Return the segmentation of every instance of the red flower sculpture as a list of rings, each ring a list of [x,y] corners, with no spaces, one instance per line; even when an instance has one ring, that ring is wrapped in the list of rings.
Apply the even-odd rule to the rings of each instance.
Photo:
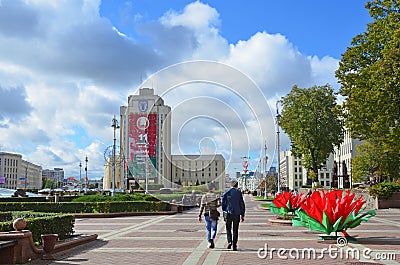
[[[296,195],[292,194],[294,193],[284,191],[284,192],[281,193],[276,195],[275,199],[273,201],[270,205],[270,211],[276,214],[286,214],[290,212],[293,212],[299,208],[303,201],[302,194]]]
[[[315,231],[323,232],[329,235],[332,232],[342,232],[344,236],[348,236],[345,229],[357,227],[362,221],[367,221],[370,217],[375,216],[377,210],[373,210],[363,213],[365,201],[363,201],[361,196],[354,200],[356,194],[352,194],[348,190],[344,195],[342,190],[335,190],[326,193],[322,192],[322,193],[315,191],[309,197],[305,197],[300,207],[296,212],[296,218],[292,221],[293,226],[303,226]]]

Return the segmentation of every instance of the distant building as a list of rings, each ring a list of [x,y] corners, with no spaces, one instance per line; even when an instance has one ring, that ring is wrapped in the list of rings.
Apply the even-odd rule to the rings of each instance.
[[[139,95],[130,95],[128,98],[128,106],[121,106],[120,109],[121,122],[120,127],[120,152],[123,156],[124,162],[124,170],[120,171],[120,176],[125,182],[123,186],[126,188],[139,183],[143,183],[147,180],[149,184],[162,184],[166,187],[171,187],[171,165],[170,161],[171,153],[171,118],[170,116],[171,108],[164,104],[164,100],[159,96],[154,94],[154,90],[149,88],[143,88],[139,90]]]
[[[56,187],[60,187],[63,185],[64,175],[64,170],[61,168],[56,168],[52,169],[46,169],[42,171],[42,176],[53,181],[54,181]]]
[[[281,158],[280,159],[280,171],[281,189],[298,190],[303,184],[303,171],[302,162],[301,158],[299,158],[293,155],[290,150],[286,151],[282,151],[280,154]]]
[[[172,155],[172,168],[171,181],[176,184],[186,186],[192,186],[210,183],[210,182],[214,182],[216,185],[216,189],[220,190],[224,190],[226,185],[225,180],[225,159],[220,153],[215,155]]]
[[[284,190],[297,190],[304,185],[312,185],[312,180],[308,178],[307,168],[303,167],[302,159],[294,156],[290,150],[280,152],[281,156],[280,160],[281,164],[280,167],[281,189]],[[333,155],[331,154],[325,163],[318,171],[318,183],[325,188],[331,188],[331,170],[333,163]]]
[[[42,167],[29,162],[22,159],[22,155],[12,153],[0,152],[0,188],[17,189],[41,189],[42,185]]]
[[[123,189],[124,171],[123,165],[124,167],[123,161],[120,155],[116,156],[115,171],[115,187],[113,188],[119,189]],[[113,165],[112,159],[111,155],[109,158],[108,156],[104,169],[104,177],[102,183],[103,190],[104,189],[112,189],[112,185],[113,181],[112,177],[113,175],[112,171],[113,169],[112,165]]]
[[[259,184],[259,178],[257,178],[254,172],[251,171],[247,173],[249,174],[243,174],[237,179],[238,181],[238,188],[245,191],[252,191],[256,190]]]
[[[339,188],[351,188],[352,184],[352,160],[357,154],[356,150],[356,146],[362,144],[362,140],[351,138],[350,133],[346,128],[344,135],[344,140],[342,144],[338,147],[334,147],[333,159],[336,163],[337,169],[337,176],[333,176],[334,187],[335,186]]]
[[[344,139],[343,143],[338,147],[334,147],[334,153],[331,153],[326,161],[318,171],[318,184],[326,188],[352,188],[352,161],[356,154],[356,146],[362,143],[360,140],[351,138],[348,130],[345,130]],[[299,168],[301,165],[301,159],[293,156],[290,151],[281,151],[281,163],[280,167],[281,179],[281,183],[282,187],[287,187],[291,190],[302,186],[303,185],[312,185],[312,180],[307,178],[307,168]],[[302,181],[300,182],[300,175]]]

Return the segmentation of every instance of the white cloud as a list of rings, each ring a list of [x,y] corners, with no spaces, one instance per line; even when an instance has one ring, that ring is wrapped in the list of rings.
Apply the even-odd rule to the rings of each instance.
[[[181,11],[170,11],[157,20],[137,26],[138,40],[121,31],[109,20],[99,15],[99,0],[88,1],[2,0],[0,6],[0,139],[2,150],[21,153],[27,158],[48,168],[64,167],[68,176],[79,174],[78,164],[88,155],[90,177],[101,178],[104,164],[103,151],[112,141],[111,119],[119,110],[119,105],[126,105],[127,96],[133,93],[141,78],[154,73],[166,66],[173,65],[175,72],[162,71],[151,77],[146,85],[155,88],[156,92],[165,97],[165,103],[173,107],[174,126],[180,126],[197,115],[206,115],[209,119],[201,118],[191,121],[191,126],[184,126],[179,140],[182,150],[194,150],[213,151],[216,146],[237,167],[241,156],[250,152],[259,153],[266,137],[271,155],[274,148],[275,133],[273,115],[270,109],[274,109],[275,100],[288,92],[293,85],[308,86],[335,82],[333,70],[337,67],[337,60],[329,57],[321,58],[304,56],[285,36],[256,31],[251,38],[230,44],[220,33],[221,20],[218,12],[215,8],[197,1],[188,5]],[[217,61],[212,67],[203,67],[207,64],[173,64],[192,59]],[[216,83],[201,83],[182,84],[188,80],[211,80]],[[4,109],[7,103],[13,107]]]

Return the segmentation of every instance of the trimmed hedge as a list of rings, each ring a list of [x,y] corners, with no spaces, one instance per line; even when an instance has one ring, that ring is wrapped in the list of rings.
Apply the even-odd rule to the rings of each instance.
[[[387,199],[391,197],[394,192],[399,192],[400,190],[400,183],[392,182],[384,182],[380,183],[370,187],[369,189],[370,195],[378,198],[379,199]]]
[[[123,212],[131,212],[154,211],[166,211],[170,210],[170,206],[168,203],[157,201],[158,202],[152,201],[148,202],[144,201],[133,201],[131,202],[71,202],[49,203],[36,202],[30,203],[22,203],[24,202],[16,203],[0,203],[0,208],[4,211],[30,211],[41,212],[64,213],[100,213]]]
[[[58,234],[58,239],[61,240],[65,239],[69,237],[73,234],[73,229],[75,221],[75,218],[73,214],[65,214],[43,213],[21,212],[15,212],[11,213],[7,213],[12,217],[8,221],[0,222],[0,232],[6,232],[14,230],[13,225],[13,221],[17,218],[23,217],[27,224],[26,229],[32,231],[33,241],[38,244],[41,244],[41,234],[51,234],[55,233]]]
[[[0,222],[4,222],[8,221],[12,219],[12,213],[10,212],[0,212]]]
[[[3,202],[50,202],[54,201],[54,196],[43,196],[39,197],[8,197],[0,198],[0,203]],[[76,195],[78,196],[59,196],[59,201],[64,202],[69,202],[80,196]]]
[[[158,199],[150,195],[142,194],[116,194],[115,196],[99,195],[89,195],[78,197],[73,199],[72,202],[107,202],[114,201],[124,202],[137,201],[159,201]]]

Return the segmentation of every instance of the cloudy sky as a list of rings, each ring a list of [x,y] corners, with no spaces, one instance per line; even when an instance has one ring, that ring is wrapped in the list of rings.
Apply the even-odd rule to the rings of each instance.
[[[274,118],[277,99],[287,94],[294,84],[304,87],[329,83],[338,89],[334,73],[342,54],[355,35],[364,31],[371,20],[362,0],[249,1],[228,1],[146,0],[0,0],[0,150],[22,154],[24,159],[40,165],[44,168],[64,167],[66,177],[79,176],[79,162],[88,157],[88,175],[92,180],[103,176],[104,152],[112,143],[113,133],[111,126],[113,115],[119,115],[119,107],[127,104],[128,95],[136,94],[139,87],[152,87],[172,109],[173,125],[172,153],[221,153],[226,157],[229,174],[241,169],[241,157],[250,155],[250,168],[256,168],[264,143],[268,148],[269,165],[275,163],[275,137]],[[282,149],[289,148],[289,140],[283,135]]]

